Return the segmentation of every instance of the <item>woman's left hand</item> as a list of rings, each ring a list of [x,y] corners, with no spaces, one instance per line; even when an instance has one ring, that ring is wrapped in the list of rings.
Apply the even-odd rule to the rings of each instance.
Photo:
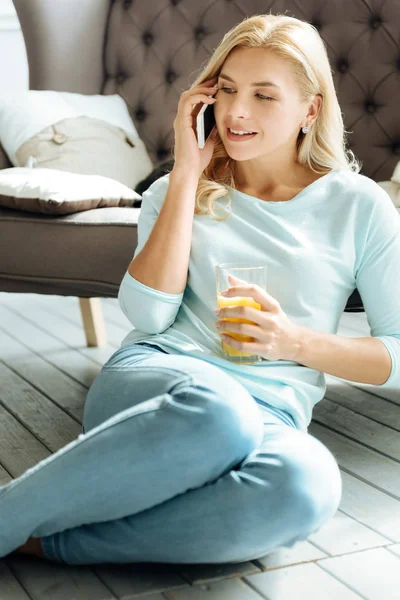
[[[238,350],[260,356],[269,360],[281,360],[296,361],[301,345],[301,327],[292,323],[281,307],[278,301],[257,285],[250,284],[228,274],[229,281],[234,285],[221,294],[226,297],[241,296],[249,296],[261,306],[261,310],[247,306],[236,306],[222,308],[214,312],[220,319],[227,318],[239,318],[251,321],[255,324],[226,321],[217,321],[216,325],[221,333],[221,337],[225,343]],[[232,332],[252,337],[254,342],[245,342],[237,340],[225,332]]]

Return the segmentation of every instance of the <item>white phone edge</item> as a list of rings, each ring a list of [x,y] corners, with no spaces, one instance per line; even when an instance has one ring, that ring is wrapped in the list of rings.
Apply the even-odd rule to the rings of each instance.
[[[204,148],[205,143],[204,134],[204,118],[203,116],[205,111],[209,105],[206,103],[204,103],[199,112],[196,118],[197,134],[198,146],[200,149]]]

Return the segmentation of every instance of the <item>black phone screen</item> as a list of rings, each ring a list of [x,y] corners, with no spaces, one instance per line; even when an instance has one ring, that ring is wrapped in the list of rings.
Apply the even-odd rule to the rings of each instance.
[[[204,118],[204,140],[206,141],[211,133],[211,132],[215,125],[216,124],[214,112],[214,106],[215,105],[212,104],[208,105],[205,111],[203,116]]]

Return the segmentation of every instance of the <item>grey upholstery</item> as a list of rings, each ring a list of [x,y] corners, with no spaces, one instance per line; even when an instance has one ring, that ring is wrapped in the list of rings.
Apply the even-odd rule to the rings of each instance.
[[[310,22],[317,27],[327,46],[346,129],[350,133],[349,146],[363,163],[362,173],[377,181],[389,179],[400,156],[400,122],[398,108],[400,89],[400,50],[398,44],[400,25],[398,0],[333,0],[329,2],[313,0],[229,0],[80,0],[14,0],[23,31],[28,55],[31,89],[49,89],[83,93],[119,94],[126,100],[136,127],[155,165],[172,158],[171,149],[174,142],[173,125],[180,93],[191,84],[225,33],[245,17],[263,13],[287,14]],[[0,209],[0,290],[68,295],[116,297],[121,279],[132,257],[137,241],[136,232],[137,208],[102,209],[56,218]],[[357,290],[350,298],[346,310],[362,308]],[[8,165],[0,153],[0,168]]]

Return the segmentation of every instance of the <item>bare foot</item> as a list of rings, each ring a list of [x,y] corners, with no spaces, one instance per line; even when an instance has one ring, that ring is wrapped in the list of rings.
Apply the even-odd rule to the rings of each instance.
[[[12,554],[28,554],[40,557],[41,558],[46,558],[44,553],[40,542],[40,538],[29,538],[26,543],[16,549]]]

